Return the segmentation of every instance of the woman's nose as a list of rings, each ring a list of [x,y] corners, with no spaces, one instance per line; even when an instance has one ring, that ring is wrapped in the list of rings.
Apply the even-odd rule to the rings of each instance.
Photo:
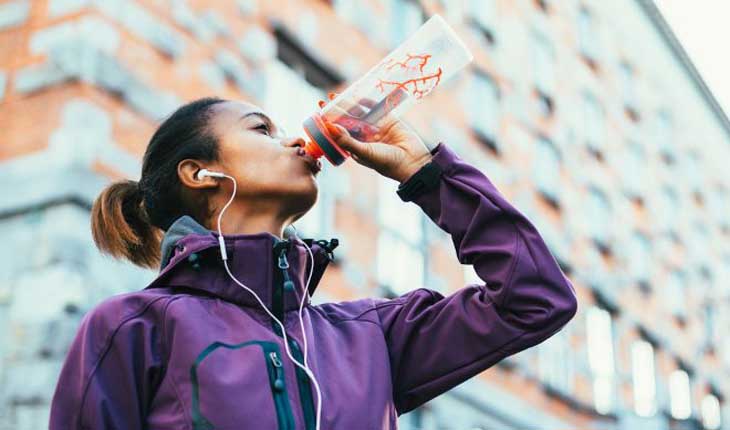
[[[292,137],[288,138],[282,139],[282,145],[286,147],[304,147],[306,143],[306,141],[301,137]]]

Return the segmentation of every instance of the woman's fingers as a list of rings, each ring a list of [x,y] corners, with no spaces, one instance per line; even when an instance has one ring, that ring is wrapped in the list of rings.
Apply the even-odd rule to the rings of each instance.
[[[375,106],[376,104],[377,103],[373,100],[368,98],[361,98],[358,102],[359,104],[368,108],[371,108]]]
[[[371,143],[357,140],[350,135],[345,128],[338,124],[331,123],[327,123],[328,131],[329,129],[331,135],[335,138],[338,145],[339,146],[354,155],[359,159],[369,160],[372,156],[373,152],[373,147]]]

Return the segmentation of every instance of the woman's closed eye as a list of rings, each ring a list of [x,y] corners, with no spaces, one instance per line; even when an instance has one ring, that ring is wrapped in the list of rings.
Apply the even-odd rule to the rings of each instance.
[[[270,136],[271,135],[271,131],[269,126],[267,124],[263,123],[259,125],[255,127],[254,126],[254,130],[263,130],[265,133],[266,134]]]

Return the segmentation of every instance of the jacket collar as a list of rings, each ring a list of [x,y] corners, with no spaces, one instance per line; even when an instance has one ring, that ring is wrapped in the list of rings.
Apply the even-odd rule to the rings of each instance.
[[[228,258],[228,266],[237,279],[255,292],[264,303],[275,315],[280,312],[298,308],[311,266],[311,259],[305,245],[310,247],[315,260],[308,293],[313,294],[327,266],[334,258],[333,250],[338,246],[338,239],[325,240],[301,239],[287,231],[283,240],[268,232],[224,236]],[[209,230],[188,216],[182,216],[175,221],[165,233],[161,246],[162,259],[159,275],[147,288],[164,287],[179,287],[192,289],[219,297],[236,304],[260,308],[260,304],[252,294],[235,283],[226,273],[220,254],[217,231]],[[293,282],[293,288],[284,288],[287,278]],[[307,297],[305,304],[310,303]]]

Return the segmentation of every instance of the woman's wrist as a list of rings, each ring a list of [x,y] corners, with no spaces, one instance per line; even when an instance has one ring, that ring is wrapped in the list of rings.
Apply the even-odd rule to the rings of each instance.
[[[395,178],[399,183],[400,187],[411,178],[412,178],[414,174],[420,170],[431,161],[433,157],[430,153],[426,153],[421,157],[414,161],[404,168],[397,178]]]
[[[441,179],[442,169],[440,165],[434,162],[428,162],[406,180],[399,185],[396,192],[402,201],[407,202],[412,201],[424,193],[429,191],[437,186]]]

